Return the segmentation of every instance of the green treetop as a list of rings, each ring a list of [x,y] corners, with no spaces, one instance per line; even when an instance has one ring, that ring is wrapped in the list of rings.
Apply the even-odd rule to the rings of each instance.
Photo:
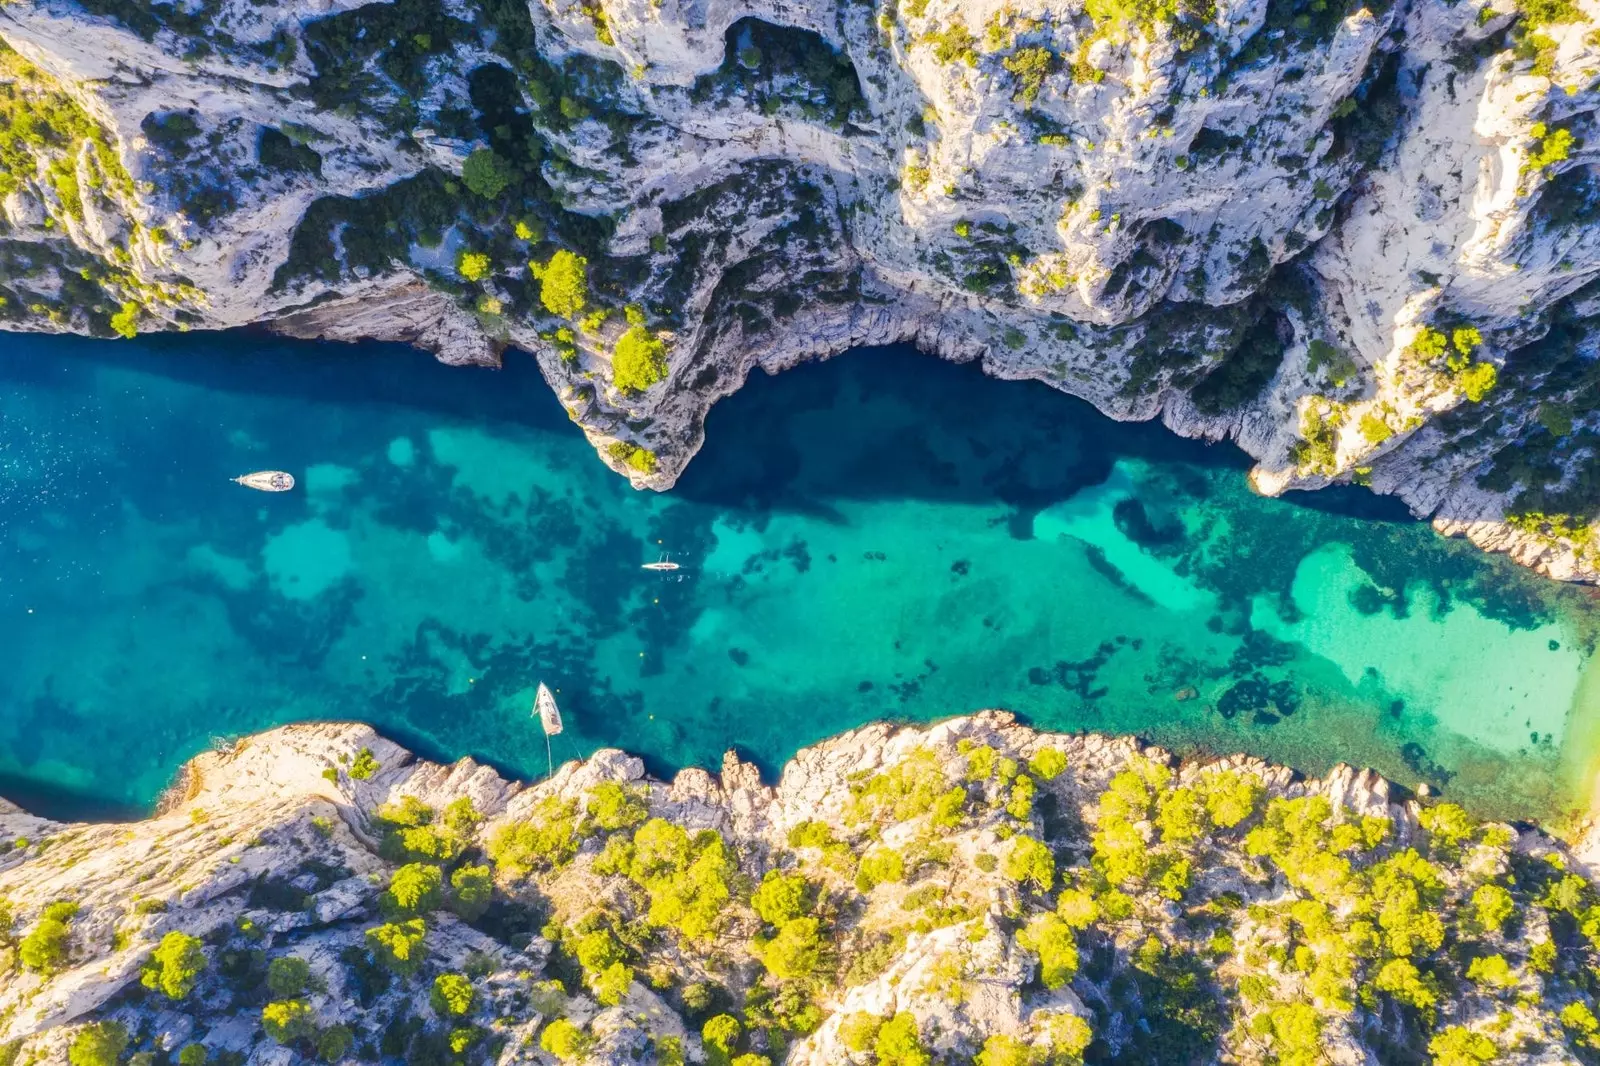
[[[932,1058],[921,1042],[920,1031],[915,1017],[907,1012],[900,1012],[882,1025],[873,1046],[880,1066],[931,1066]]]
[[[481,916],[487,909],[493,897],[493,881],[490,869],[487,865],[466,865],[455,870],[451,876],[451,909],[459,916],[469,921]]]
[[[388,889],[380,895],[379,904],[385,915],[392,917],[414,917],[440,907],[442,896],[442,873],[437,866],[419,863],[413,863],[401,867],[392,877]]]
[[[436,976],[430,996],[430,1005],[436,1014],[443,1018],[464,1016],[472,1010],[476,996],[475,990],[470,980],[464,974],[448,972]]]
[[[18,958],[26,969],[45,974],[53,974],[64,968],[68,960],[71,932],[66,921],[47,916],[40,919],[18,945]]]
[[[467,188],[480,197],[493,200],[499,197],[516,177],[516,172],[509,163],[490,149],[485,148],[474,151],[463,164],[462,179]]]
[[[584,310],[588,300],[587,259],[563,248],[557,251],[545,265],[530,264],[530,268],[540,283],[540,300],[547,311],[559,317],[570,319],[576,317]]]
[[[606,781],[591,790],[586,810],[589,816],[599,828],[608,831],[631,829],[648,818],[648,808],[642,799],[632,790],[615,781]]]
[[[300,996],[310,987],[312,975],[309,964],[303,959],[290,955],[273,958],[269,964],[267,974],[267,988],[276,999],[292,999]]]
[[[752,907],[764,922],[776,926],[805,914],[808,909],[809,884],[804,876],[799,874],[785,874],[774,870],[767,873],[751,899]]]
[[[129,1036],[124,1026],[117,1022],[103,1021],[87,1025],[76,1034],[68,1050],[68,1058],[71,1066],[115,1066],[129,1043]]]
[[[316,1032],[316,1026],[310,1006],[303,1000],[291,999],[268,1003],[262,1010],[262,1024],[269,1037],[280,1044],[292,1044],[310,1037]]]
[[[563,1063],[577,1062],[586,1055],[592,1044],[592,1038],[571,1022],[564,1019],[556,1019],[547,1025],[540,1038],[540,1046]]]
[[[426,956],[426,944],[427,924],[419,917],[405,921],[386,924],[366,931],[366,941],[376,960],[394,972],[404,975],[414,973]]]
[[[1073,929],[1068,923],[1054,913],[1046,912],[1034,916],[1017,937],[1018,944],[1038,955],[1041,967],[1041,980],[1047,989],[1055,990],[1070,982],[1077,972],[1079,957]]]
[[[1032,884],[1038,891],[1047,892],[1053,886],[1055,874],[1054,858],[1048,846],[1038,840],[1026,835],[1019,835],[1013,838],[1007,851],[1002,858],[1000,869],[1005,877],[1015,882]]]
[[[643,326],[632,326],[622,334],[616,343],[612,356],[613,381],[617,388],[626,392],[642,392],[665,378],[668,370],[664,343]]]
[[[708,1066],[727,1066],[732,1060],[734,1049],[741,1032],[741,1027],[738,1020],[727,1014],[721,1014],[708,1019],[703,1026],[701,1035],[706,1054]]]
[[[178,1000],[186,998],[193,989],[206,965],[206,958],[200,938],[173,930],[165,935],[144,967],[141,980],[144,987],[157,991],[171,999]]]

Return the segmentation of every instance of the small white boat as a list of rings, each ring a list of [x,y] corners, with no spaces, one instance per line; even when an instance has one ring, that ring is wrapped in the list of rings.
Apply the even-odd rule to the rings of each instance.
[[[294,478],[291,474],[281,471],[268,470],[250,473],[230,480],[246,487],[265,492],[281,492],[293,489],[296,483]]]
[[[563,732],[563,723],[560,711],[551,692],[545,684],[539,683],[537,690],[533,712],[540,720],[543,730],[547,736],[557,735]]]
[[[542,681],[537,688],[536,697],[533,708],[533,715],[539,718],[546,738],[547,750],[547,776],[553,775],[553,760],[550,748],[550,737],[562,733],[564,727],[561,713],[549,688]]]
[[[660,572],[675,571],[680,569],[680,564],[670,561],[669,556],[664,554],[659,561],[650,563],[642,564],[642,569]]]

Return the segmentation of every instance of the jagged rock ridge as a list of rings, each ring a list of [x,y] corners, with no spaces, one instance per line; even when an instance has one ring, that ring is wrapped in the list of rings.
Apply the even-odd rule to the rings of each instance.
[[[872,725],[799,752],[773,786],[730,753],[719,776],[690,768],[669,783],[648,779],[638,758],[604,750],[534,786],[507,781],[469,759],[447,766],[420,761],[361,725],[288,726],[196,758],[157,815],[138,824],[56,824],[7,806],[0,814],[0,1049],[9,1061],[89,1062],[288,1063],[296,1060],[539,1063],[1031,1064],[1092,1062],[1373,1062],[1375,1054],[1448,1062],[1597,1062],[1595,892],[1584,857],[1534,830],[1478,824],[1451,804],[1421,806],[1372,773],[1340,767],[1318,782],[1246,757],[1182,765],[1132,740],[1040,733],[988,712],[921,728]]]

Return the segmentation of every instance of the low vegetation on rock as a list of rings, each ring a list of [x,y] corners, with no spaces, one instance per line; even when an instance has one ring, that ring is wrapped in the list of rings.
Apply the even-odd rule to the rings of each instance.
[[[289,727],[203,760],[201,781],[260,780],[263,787],[199,794],[183,809],[129,827],[55,824],[0,812],[0,834],[35,834],[3,857],[0,1008],[4,1061],[242,1066],[280,1047],[287,1061],[588,1064],[1068,1066],[1075,1063],[1600,1062],[1600,893],[1568,849],[1531,829],[1479,822],[1453,803],[1407,800],[1376,776],[1341,770],[1318,782],[1248,759],[1185,765],[1132,741],[1038,733],[994,712],[921,729],[865,728],[800,753],[774,788],[730,756],[720,778],[688,770],[670,784],[645,778],[638,759],[607,751],[523,789],[471,764],[433,768],[357,726]],[[327,801],[320,773],[359,752],[378,768]],[[126,883],[138,884],[164,907],[130,904]]]

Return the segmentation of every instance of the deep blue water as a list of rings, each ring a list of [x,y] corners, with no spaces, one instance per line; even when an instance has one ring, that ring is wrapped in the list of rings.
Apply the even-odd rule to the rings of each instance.
[[[1599,700],[1589,689],[1595,613],[1588,597],[1436,536],[1394,503],[1354,489],[1268,500],[1250,494],[1239,452],[1177,439],[1155,425],[1119,425],[1043,385],[1002,382],[904,350],[863,351],[750,384],[709,416],[707,445],[671,494],[638,493],[600,464],[528,359],[513,352],[504,371],[450,369],[404,347],[328,346],[237,333],[106,342],[0,335],[0,793],[58,815],[133,811],[150,803],[182,760],[218,739],[302,718],[363,718],[432,756],[476,755],[518,775],[544,772],[544,742],[528,715],[537,682],[555,687],[569,723],[558,757],[615,744],[646,755],[656,770],[718,762],[732,745],[774,770],[801,745],[875,718],[929,719],[998,705],[1053,728],[1135,731],[1184,749],[1247,750],[1318,772],[1336,760],[1370,764],[1406,783],[1426,779],[1488,813],[1552,816],[1582,800]],[[269,466],[295,472],[301,487],[284,496],[248,492],[227,479]],[[685,565],[678,576],[640,570],[664,550]]]

